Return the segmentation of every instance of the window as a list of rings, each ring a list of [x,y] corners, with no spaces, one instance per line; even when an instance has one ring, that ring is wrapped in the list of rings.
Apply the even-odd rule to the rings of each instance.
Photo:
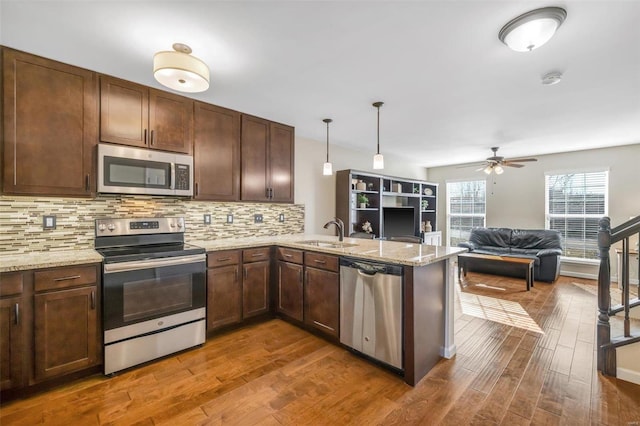
[[[608,215],[608,171],[594,171],[596,172],[554,173],[546,173],[545,178],[545,211],[546,229],[557,230],[561,232],[563,245],[563,256],[569,258],[598,259],[598,247],[597,240],[599,220],[604,216]]]
[[[460,242],[468,240],[472,228],[485,226],[486,206],[486,181],[482,180],[475,181],[447,182],[447,245],[455,246]]]

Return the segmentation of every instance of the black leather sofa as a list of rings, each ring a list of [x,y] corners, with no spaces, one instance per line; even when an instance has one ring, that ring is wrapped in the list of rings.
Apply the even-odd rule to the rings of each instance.
[[[464,247],[473,253],[530,258],[535,260],[534,267],[534,281],[540,281],[553,282],[558,278],[560,269],[560,257],[562,253],[561,237],[559,231],[547,230],[531,230],[504,228],[476,228],[471,230],[470,241],[458,243],[458,247]],[[471,271],[510,276],[524,276],[505,265],[493,262],[484,262],[480,259],[473,259],[472,263],[467,261],[467,270]]]

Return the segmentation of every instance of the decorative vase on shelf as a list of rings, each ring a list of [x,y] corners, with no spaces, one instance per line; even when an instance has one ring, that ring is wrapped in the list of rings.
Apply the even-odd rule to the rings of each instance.
[[[424,232],[432,232],[432,226],[430,221],[426,221]]]
[[[433,193],[432,189],[428,188],[425,188],[423,191],[424,195],[429,196],[433,195]]]
[[[361,180],[360,179],[356,185],[356,189],[359,190],[366,190],[367,188],[367,187],[366,183]]]

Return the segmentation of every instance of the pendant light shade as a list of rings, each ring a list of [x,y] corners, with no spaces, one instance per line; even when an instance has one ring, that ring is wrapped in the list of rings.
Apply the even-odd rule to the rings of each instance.
[[[192,93],[206,91],[209,87],[209,82],[210,76],[208,67],[204,62],[197,58],[190,55],[192,51],[190,47],[184,44],[178,43],[173,44],[174,51],[165,51],[159,52],[154,55],[154,76],[157,81],[168,88],[178,91]]]
[[[566,17],[566,10],[558,7],[546,7],[530,11],[515,18],[506,24],[499,32],[499,39],[505,44],[513,50],[521,52],[531,51],[543,45],[551,39]]]
[[[380,108],[383,104],[383,102],[376,102],[372,104],[378,110],[377,113],[377,152],[373,158],[373,169],[384,169],[384,158],[380,151]]]
[[[329,125],[332,121],[332,119],[327,118],[322,120],[324,121],[322,122],[326,123],[327,131],[326,154],[326,161],[323,166],[323,175],[332,175],[332,163],[329,162]]]

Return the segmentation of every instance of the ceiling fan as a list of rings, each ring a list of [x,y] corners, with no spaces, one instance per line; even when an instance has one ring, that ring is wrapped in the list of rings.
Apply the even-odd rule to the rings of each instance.
[[[533,162],[538,160],[535,158],[524,158],[506,159],[503,157],[497,155],[497,151],[500,147],[492,147],[493,155],[487,158],[484,162],[477,164],[471,165],[474,166],[478,165],[482,166],[475,171],[483,171],[487,174],[491,174],[493,172],[497,174],[502,174],[504,171],[503,166],[519,168],[524,167],[524,164],[518,164],[524,162]]]

